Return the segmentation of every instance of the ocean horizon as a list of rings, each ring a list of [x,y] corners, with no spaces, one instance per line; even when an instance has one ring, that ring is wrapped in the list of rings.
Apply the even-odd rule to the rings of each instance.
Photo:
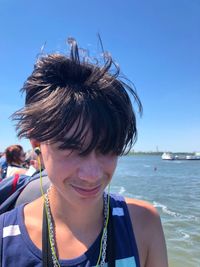
[[[134,198],[146,200],[154,205],[160,214],[166,240],[168,255],[169,267],[200,267],[200,219],[200,161],[184,161],[179,160],[173,161],[166,161],[161,159],[160,155],[130,155],[119,158],[118,166],[113,178],[111,185],[111,192],[118,193],[124,196]]]

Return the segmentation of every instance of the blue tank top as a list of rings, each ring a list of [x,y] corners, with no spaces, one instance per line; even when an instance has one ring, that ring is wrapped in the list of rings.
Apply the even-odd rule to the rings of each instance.
[[[42,251],[34,245],[29,236],[24,223],[23,212],[24,204],[0,216],[0,220],[3,225],[2,248],[2,267],[14,267],[18,266],[23,267],[42,267]],[[138,251],[135,239],[129,214],[127,206],[123,197],[116,195],[111,195],[110,200],[110,204],[112,212],[115,238],[115,257],[116,267],[140,267]],[[79,257],[67,260],[63,259],[59,260],[61,267],[91,267],[95,266],[99,255],[101,233],[96,240],[86,252]]]

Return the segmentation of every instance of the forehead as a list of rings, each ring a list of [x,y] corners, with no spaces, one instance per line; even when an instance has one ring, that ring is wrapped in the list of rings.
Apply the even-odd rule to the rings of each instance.
[[[77,119],[73,125],[72,126],[72,127],[67,130],[64,135],[63,140],[58,140],[55,145],[56,145],[57,148],[61,148],[59,147],[62,146],[63,142],[68,143],[68,147],[72,147],[70,146],[76,143],[77,147],[74,148],[85,148],[89,146],[92,140],[93,136],[92,129],[88,122],[86,125],[82,120]],[[51,143],[51,142],[52,141],[48,142]],[[66,147],[67,149],[67,144]]]

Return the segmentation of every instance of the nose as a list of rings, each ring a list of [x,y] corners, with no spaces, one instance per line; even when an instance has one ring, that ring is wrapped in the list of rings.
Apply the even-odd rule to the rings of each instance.
[[[95,152],[96,151],[92,151],[90,154],[84,157],[78,169],[78,176],[80,179],[91,183],[92,182],[98,182],[103,176],[103,167],[100,161]]]

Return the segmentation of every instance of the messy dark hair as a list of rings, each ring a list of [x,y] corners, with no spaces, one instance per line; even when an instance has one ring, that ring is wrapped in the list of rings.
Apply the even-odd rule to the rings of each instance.
[[[7,147],[5,151],[6,158],[6,162],[10,165],[15,163],[17,164],[21,164],[22,162],[21,158],[21,154],[23,150],[22,146],[18,145],[10,145],[12,146]]]
[[[134,102],[139,108],[139,113],[142,114],[142,105],[139,98],[130,82],[125,82],[119,79],[120,70],[109,54],[105,55],[103,65],[97,61],[93,63],[87,58],[81,58],[79,50],[76,41],[70,37],[69,41],[70,47],[70,56],[56,53],[40,56],[35,65],[32,74],[29,76],[21,90],[26,93],[25,107],[13,114],[13,119],[17,121],[17,132],[19,137],[33,138],[40,142],[44,142],[59,143],[59,149],[78,149],[81,154],[87,154],[95,149],[104,154],[112,152],[117,155],[121,155],[130,150],[137,137],[136,118],[132,105],[130,97],[132,94]],[[85,137],[90,133],[90,142],[85,145]]]

